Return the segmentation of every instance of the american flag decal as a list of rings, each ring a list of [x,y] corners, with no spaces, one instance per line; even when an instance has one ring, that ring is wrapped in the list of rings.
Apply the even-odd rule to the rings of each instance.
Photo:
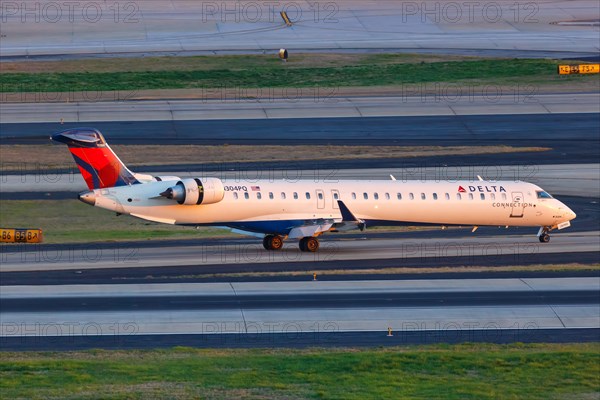
[[[251,190],[254,191],[260,191],[260,186],[251,186]]]

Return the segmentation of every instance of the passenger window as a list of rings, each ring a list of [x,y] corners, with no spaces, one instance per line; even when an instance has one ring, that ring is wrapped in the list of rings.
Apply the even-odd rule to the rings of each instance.
[[[262,198],[262,194],[259,192],[257,192],[257,199],[261,200],[260,199]]]
[[[385,198],[386,200],[390,200],[390,194],[389,193],[385,193]]]
[[[398,200],[402,200],[402,194],[401,193],[397,193],[397,198]]]
[[[297,192],[293,192],[293,197],[296,201],[298,198],[298,193]]]
[[[491,199],[494,200],[495,200],[496,196],[495,198],[495,194],[492,193],[491,195]]]
[[[236,201],[238,198],[238,193],[237,192],[233,192],[233,196]]]
[[[468,193],[470,194],[468,196],[470,200],[473,200],[474,197],[472,193]]]
[[[356,193],[352,193],[351,197],[353,197],[351,198],[355,200],[356,198]]]
[[[274,194],[271,192],[269,192],[269,199],[272,199],[270,200],[274,199]]]
[[[409,199],[412,200],[414,200],[414,194],[412,193],[409,194]]]
[[[481,200],[485,200],[485,195],[486,194],[482,193],[480,195]]]
[[[445,198],[446,200],[450,200],[450,196],[449,193],[445,193]]]
[[[247,193],[244,193],[244,195],[245,199],[249,199],[249,193],[245,192]]]
[[[421,199],[424,200],[426,199],[426,197],[425,193],[421,193]]]
[[[310,199],[311,197],[309,192],[305,192],[307,193],[304,195],[306,195],[306,199]]]
[[[337,199],[338,201],[339,197],[338,193],[334,193],[334,196],[333,196],[336,201]]]
[[[286,198],[286,193],[282,192],[281,193],[281,197],[284,201]]]
[[[377,200],[379,199],[379,197],[378,193],[374,193],[374,199]]]
[[[462,198],[461,194],[459,193],[457,193],[457,197],[456,195],[457,200],[461,200]]]
[[[319,192],[318,195],[318,197],[321,201],[323,198],[323,194]]]
[[[507,196],[506,193],[502,193],[502,198],[503,200],[507,200]]]
[[[437,193],[433,193],[433,199],[436,200],[438,199],[438,197]]]
[[[363,196],[365,200],[368,200],[368,195],[365,191],[365,193],[363,193]]]

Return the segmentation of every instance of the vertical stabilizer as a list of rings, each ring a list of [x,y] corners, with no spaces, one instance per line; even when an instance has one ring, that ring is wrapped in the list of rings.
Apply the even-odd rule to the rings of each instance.
[[[98,130],[91,128],[77,128],[75,129],[67,130],[54,135],[50,138],[54,141],[67,144],[70,151],[87,185],[90,190],[110,187],[123,186],[140,183],[135,177],[133,173],[127,168],[107,144],[103,136]]]

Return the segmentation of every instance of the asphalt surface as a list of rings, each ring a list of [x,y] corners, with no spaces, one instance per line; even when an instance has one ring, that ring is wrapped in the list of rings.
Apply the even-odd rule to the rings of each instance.
[[[549,243],[538,243],[535,227],[529,235],[505,236],[479,236],[447,237],[428,240],[420,240],[407,237],[400,239],[388,237],[384,238],[359,240],[353,239],[323,240],[317,253],[300,252],[296,242],[292,241],[277,252],[264,251],[260,239],[251,244],[243,244],[232,241],[224,245],[175,246],[168,248],[131,248],[103,251],[92,246],[82,251],[48,251],[42,248],[29,253],[20,253],[18,247],[7,247],[0,271],[47,271],[68,269],[75,271],[103,268],[115,268],[154,267],[171,268],[189,266],[221,266],[224,271],[235,271],[243,264],[274,264],[273,270],[291,270],[296,263],[338,262],[336,270],[360,260],[396,260],[396,266],[417,266],[427,263],[440,264],[440,259],[451,264],[454,258],[466,260],[466,265],[477,266],[472,261],[487,257],[494,260],[512,260],[512,266],[530,258],[552,257],[556,259],[564,252],[584,254],[571,258],[572,262],[589,259],[586,254],[598,251],[599,231],[555,233]]]
[[[452,343],[468,341],[504,342],[572,341],[595,341],[599,335],[597,308],[600,302],[597,277],[577,278],[560,278],[388,281],[283,282],[278,285],[258,282],[210,284],[82,285],[5,287],[0,294],[3,319],[0,343],[3,349],[21,350],[30,349],[58,350],[99,347],[114,348],[148,348],[178,345],[238,347],[264,347],[321,345],[326,346],[365,346],[416,343]],[[393,329],[393,337],[386,336],[388,326]]]
[[[356,144],[379,145],[415,145],[434,142],[441,145],[492,143],[526,146],[546,146],[550,143],[561,144],[561,152],[567,152],[582,148],[590,152],[598,148],[600,123],[599,113],[566,114],[519,114],[497,115],[431,116],[352,118],[328,118],[260,120],[219,120],[98,122],[88,123],[102,132],[110,144],[204,144],[210,145],[233,144],[265,144],[300,145],[323,144],[352,145]],[[58,123],[26,123],[2,124],[0,135],[3,144],[47,144],[51,133],[80,126],[80,123]]]
[[[445,330],[429,330],[393,332],[393,336],[389,337],[386,332],[332,332],[328,331],[314,332],[266,333],[198,334],[108,335],[97,335],[54,337],[32,336],[8,337],[0,337],[0,348],[13,351],[70,351],[96,349],[119,350],[169,348],[180,346],[188,346],[196,348],[297,348],[320,347],[380,347],[442,343],[454,344],[467,342],[472,343],[476,342],[506,344],[518,342],[523,343],[555,343],[596,342],[600,341],[600,329],[538,329],[528,328],[526,329],[470,329],[449,331]]]
[[[138,166],[137,171],[158,172],[211,170],[272,170],[398,168],[479,165],[539,165],[569,163],[598,163],[600,159],[600,114],[580,114],[559,114],[455,116],[289,119],[279,120],[238,120],[131,122],[99,122],[91,124],[102,131],[110,144],[199,144],[212,145],[235,144],[260,145],[312,145],[459,146],[482,145],[506,145],[520,147],[549,147],[551,151],[502,154],[347,160],[334,160],[245,163],[223,161],[217,164],[206,164],[200,159],[193,163],[165,166]],[[65,129],[81,126],[77,124],[39,123],[0,124],[0,144],[47,144],[50,134]],[[19,174],[31,173],[37,167],[34,159],[19,165]],[[48,174],[65,170],[50,167]]]
[[[436,279],[457,277],[464,278],[485,277],[574,276],[598,276],[598,272],[592,271],[571,272],[568,268],[562,271],[537,273],[524,271],[514,272],[495,272],[493,268],[513,265],[526,266],[538,266],[576,263],[587,264],[597,264],[600,260],[597,250],[588,252],[536,253],[518,255],[443,257],[417,258],[361,259],[346,261],[318,261],[264,263],[266,262],[243,262],[225,265],[215,264],[211,265],[197,264],[173,266],[147,267],[137,265],[132,267],[74,268],[68,263],[55,270],[8,271],[0,273],[0,284],[5,285],[25,285],[104,284],[218,282],[228,282],[261,281],[272,282],[313,280],[313,273],[317,273],[319,280],[327,281],[338,279],[352,280],[373,279]],[[427,268],[459,268],[466,267],[490,267],[489,271],[481,273],[439,272],[426,272]],[[410,268],[423,269],[425,272],[405,273],[384,273],[370,274],[367,270],[399,268]],[[131,248],[114,248],[104,254],[130,254]],[[333,275],[328,272],[341,268],[348,272]],[[68,250],[63,254],[78,254],[78,250]],[[258,273],[266,273],[267,276],[252,276]],[[31,259],[31,252],[24,259]],[[235,274],[248,274],[243,277]],[[268,276],[269,273],[281,275]]]
[[[271,309],[275,305],[280,308],[295,309],[314,307],[343,309],[348,308],[418,307],[446,306],[451,307],[478,305],[483,306],[528,305],[567,305],[596,304],[600,303],[600,292],[596,290],[564,290],[560,291],[501,292],[405,293],[383,292],[373,293],[334,294],[322,293],[314,294],[309,297],[293,293],[286,295],[225,295],[217,296],[203,295],[177,296],[157,296],[113,297],[108,300],[104,297],[93,297],[35,298],[3,299],[1,310],[7,313],[40,312],[93,312],[138,311],[149,310],[163,312],[178,310],[209,310],[234,309],[241,307],[245,309]]]

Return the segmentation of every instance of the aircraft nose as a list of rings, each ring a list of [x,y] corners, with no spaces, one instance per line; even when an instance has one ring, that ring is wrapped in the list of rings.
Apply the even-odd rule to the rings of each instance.
[[[569,221],[575,219],[576,217],[576,213],[571,210],[570,208],[563,204],[559,209],[561,209],[563,212],[564,218]]]

